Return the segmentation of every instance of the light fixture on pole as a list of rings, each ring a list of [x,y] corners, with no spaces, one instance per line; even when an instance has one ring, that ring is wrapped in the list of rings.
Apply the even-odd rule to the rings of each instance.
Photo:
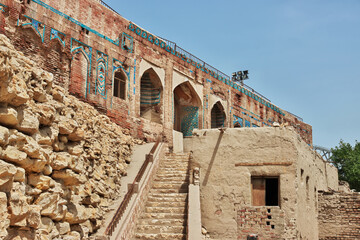
[[[239,83],[243,86],[244,85],[243,81],[249,78],[248,75],[248,70],[246,70],[242,71],[234,72],[232,75],[232,81],[237,82],[241,82]]]

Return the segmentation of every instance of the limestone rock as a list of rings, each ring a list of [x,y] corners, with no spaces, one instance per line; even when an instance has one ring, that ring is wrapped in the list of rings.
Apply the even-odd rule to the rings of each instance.
[[[28,177],[28,184],[29,184],[34,187],[43,191],[49,189],[51,184],[51,180],[52,180],[50,177],[38,174],[30,174]]]
[[[8,146],[3,152],[2,150],[1,157],[4,159],[11,162],[21,165],[25,162],[26,162],[27,158],[27,154],[18,150],[16,147],[12,146]]]
[[[41,210],[41,206],[35,205],[30,205],[30,209],[27,216],[27,225],[33,228],[38,228],[41,224],[41,216],[40,212]]]
[[[65,135],[73,133],[76,127],[78,127],[78,125],[74,120],[67,118],[63,116],[61,116],[60,121],[58,125],[59,126],[59,130],[60,134],[65,134]]]
[[[16,175],[17,171],[16,167],[13,165],[0,160],[0,191],[6,192],[10,192],[11,188],[12,188],[12,184],[14,180],[14,175]]]
[[[73,158],[69,153],[65,152],[59,152],[57,153],[53,153],[53,159],[51,162],[51,167],[55,170],[60,170],[68,167],[71,162],[72,162]]]
[[[84,207],[83,205],[70,203],[68,206],[68,212],[66,213],[65,220],[71,224],[82,223],[91,218],[92,214],[92,211],[88,208]]]
[[[47,192],[43,193],[42,193],[34,203],[35,204],[41,206],[41,215],[44,216],[50,217],[52,220],[59,221],[63,219],[66,213],[67,209],[64,205],[67,202],[63,199],[61,199],[60,195]]]
[[[79,141],[83,139],[84,139],[84,137],[85,133],[83,129],[79,128],[76,128],[73,132],[68,135],[68,139],[72,141]]]
[[[1,208],[0,215],[0,238],[3,239],[6,235],[7,237],[7,228],[8,228],[10,224],[10,220],[8,219],[7,202],[7,197],[5,193],[4,192],[0,192],[0,210]]]
[[[25,169],[21,168],[22,167],[17,167],[16,170],[16,172],[14,176],[14,181],[19,182],[24,182],[25,180]]]
[[[33,137],[38,143],[39,144],[43,145],[47,145],[51,146],[54,142],[55,140],[58,136],[59,132],[57,128],[53,127],[43,127],[39,129],[39,131],[34,134]]]
[[[9,130],[7,128],[0,126],[0,145],[6,145],[8,142],[9,134]]]
[[[0,123],[1,125],[10,126],[16,126],[19,122],[18,117],[18,113],[14,108],[10,107],[6,107],[2,106],[4,107],[0,107]]]
[[[57,224],[56,222],[56,227],[60,235],[66,234],[67,233],[71,231],[70,226],[71,225],[67,222],[58,222]]]
[[[18,188],[13,188],[10,194],[9,204],[10,214],[11,212],[10,219],[10,225],[13,226],[25,227],[27,224],[26,219],[28,215],[30,208],[27,202],[27,199],[23,191],[19,190],[21,189],[21,185],[17,185],[20,187]]]
[[[53,178],[63,180],[63,181],[66,186],[71,186],[80,184],[86,182],[86,180],[87,180],[85,176],[78,174],[77,174],[73,171],[69,169],[65,169],[65,170],[54,171],[52,175]]]
[[[16,127],[18,130],[27,134],[33,134],[38,131],[39,127],[39,121],[37,117],[33,112],[28,109],[25,109],[19,112],[19,123]]]
[[[47,217],[41,217],[41,223],[39,227],[39,229],[45,230],[48,235],[51,232],[55,225],[52,219]]]

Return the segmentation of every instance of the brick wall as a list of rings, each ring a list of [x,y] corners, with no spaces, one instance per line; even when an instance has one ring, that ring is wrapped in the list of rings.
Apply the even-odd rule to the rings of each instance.
[[[275,239],[282,239],[284,232],[285,223],[284,220],[284,212],[278,207],[272,207],[269,206],[265,207],[243,207],[237,211],[238,235],[238,239],[247,239],[248,234],[257,234],[260,240]]]
[[[355,193],[335,192],[321,192],[319,195],[319,213],[318,217],[319,225],[319,239],[325,240],[330,239],[360,239],[360,193],[356,192]]]

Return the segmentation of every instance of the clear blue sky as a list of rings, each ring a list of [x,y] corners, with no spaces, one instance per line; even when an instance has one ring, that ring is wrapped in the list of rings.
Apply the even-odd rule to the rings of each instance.
[[[228,74],[238,70],[249,70],[249,80],[245,83],[267,97],[276,105],[303,118],[306,123],[312,125],[314,144],[330,148],[338,145],[340,138],[353,145],[360,137],[360,0],[308,0],[304,1],[266,0],[247,1],[243,0],[209,0],[205,1],[195,0],[190,1],[136,0],[130,1],[104,0],[124,17],[154,34],[175,42],[180,46],[211,65]]]

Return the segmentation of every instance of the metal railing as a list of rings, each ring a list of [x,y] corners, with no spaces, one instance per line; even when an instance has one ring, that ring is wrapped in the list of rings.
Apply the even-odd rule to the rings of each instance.
[[[149,163],[153,161],[153,158],[154,154],[158,147],[160,143],[160,138],[158,138],[156,142],[152,148],[149,154],[146,155],[146,158],[139,171],[133,182],[130,186],[123,200],[112,219],[105,231],[105,235],[111,236],[115,230],[127,207],[132,197],[135,192],[135,187],[141,180]]]
[[[107,4],[103,1],[101,0],[98,1],[102,4],[102,5],[106,7],[118,15],[121,16],[121,14],[120,14],[115,10],[112,8]]]
[[[300,117],[288,111],[285,111],[288,113],[293,116],[299,120],[303,122],[303,118]]]
[[[166,39],[158,36],[160,38],[169,46],[176,51],[183,55],[188,59],[190,59],[200,64],[206,68],[212,71],[218,75],[226,79],[231,80],[230,76],[229,76],[221,71],[212,66],[208,64],[204,61],[185,50],[177,45],[176,43]],[[249,86],[245,84],[244,84],[240,86],[242,86],[254,93],[258,95],[268,101],[271,102],[271,100],[270,100]]]

